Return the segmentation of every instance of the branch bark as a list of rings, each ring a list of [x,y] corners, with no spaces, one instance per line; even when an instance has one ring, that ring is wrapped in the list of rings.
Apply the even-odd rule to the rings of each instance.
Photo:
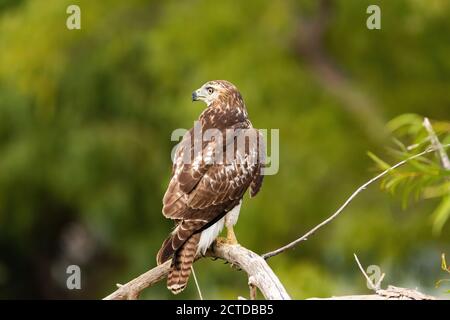
[[[311,298],[307,300],[436,300],[436,298],[422,293],[418,291],[410,289],[397,287],[389,285],[387,289],[381,289],[377,290],[375,294],[367,295],[356,295],[342,296],[326,298]]]
[[[210,253],[212,257],[218,257],[227,261],[245,271],[249,276],[249,285],[257,287],[259,289],[266,299],[273,300],[290,300],[290,297],[281,283],[278,278],[262,257],[251,251],[239,245],[228,245],[219,243],[219,245],[214,246]]]
[[[290,300],[290,297],[278,278],[262,257],[251,251],[239,245],[231,245],[217,241],[213,246],[211,250],[205,256],[222,259],[243,270],[248,274],[249,280],[249,285],[258,288],[266,299],[279,300]],[[171,261],[168,261],[152,269],[123,285],[120,285],[116,291],[104,298],[104,300],[133,300],[138,298],[142,290],[153,285],[167,276],[170,268]]]
[[[170,260],[160,265],[155,267],[123,285],[118,285],[118,289],[103,299],[104,300],[134,300],[138,298],[141,291],[148,287],[152,286],[167,276],[170,268],[171,260]]]

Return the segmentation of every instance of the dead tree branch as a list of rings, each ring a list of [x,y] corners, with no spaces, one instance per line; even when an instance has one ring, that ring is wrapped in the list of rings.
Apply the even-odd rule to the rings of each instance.
[[[278,278],[268,265],[264,259],[255,253],[239,245],[230,245],[222,242],[218,242],[207,252],[207,256],[222,259],[243,270],[248,274],[250,287],[257,287],[266,299],[285,300],[290,300],[290,297],[286,291]],[[116,291],[104,298],[104,300],[130,300],[137,299],[142,290],[153,285],[166,277],[169,271],[171,261],[168,261],[152,269],[123,285],[120,285]],[[256,294],[255,288],[253,290],[252,295]]]
[[[436,298],[422,293],[416,290],[391,286],[386,289],[379,289],[375,294],[367,295],[359,295],[341,296],[325,298],[311,298],[307,300],[436,300]]]
[[[171,261],[167,261],[167,262],[155,267],[132,280],[127,283],[122,285],[118,285],[118,289],[103,299],[106,300],[133,300],[138,299],[139,295],[142,290],[155,284],[167,276],[170,268]]]
[[[372,282],[372,281],[367,274],[363,268],[356,254],[354,254],[354,257],[360,270],[365,278],[366,278],[367,282],[371,289],[375,291],[376,292],[381,289],[381,283],[383,280],[385,276],[385,273],[382,274],[377,282],[377,283]]]
[[[430,296],[426,295],[416,290],[404,288],[397,287],[389,285],[387,289],[382,289],[380,288],[382,280],[384,279],[385,274],[383,273],[375,284],[369,277],[362,266],[356,254],[353,254],[359,268],[371,289],[376,294],[366,295],[358,295],[342,296],[327,298],[312,298],[308,300],[434,300],[437,298]]]
[[[273,300],[290,300],[290,297],[281,283],[278,278],[262,257],[251,251],[241,246],[223,245],[216,245],[210,252],[211,256],[218,257],[227,261],[245,271],[249,276],[249,284],[258,288],[266,299]]]

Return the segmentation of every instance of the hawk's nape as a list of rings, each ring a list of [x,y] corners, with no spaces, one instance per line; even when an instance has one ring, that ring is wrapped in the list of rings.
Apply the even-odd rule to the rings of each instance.
[[[243,99],[235,86],[225,80],[208,82],[195,92],[195,100],[204,100],[208,106],[198,118],[203,132],[208,129],[217,129],[222,135],[223,141],[220,145],[225,156],[227,148],[234,148],[233,157],[217,162],[211,161],[212,150],[218,149],[218,140],[203,141],[203,136],[196,137],[193,128],[184,136],[175,153],[172,177],[163,200],[163,215],[175,221],[175,228],[162,245],[157,256],[158,265],[172,258],[171,266],[167,281],[167,287],[176,295],[186,287],[191,271],[191,267],[197,254],[204,254],[225,225],[228,230],[228,242],[236,241],[233,228],[238,218],[241,201],[246,191],[250,186],[250,196],[254,196],[259,190],[263,181],[262,168],[263,164],[259,155],[266,153],[261,133],[252,127]],[[256,137],[242,147],[235,147],[249,135]],[[236,130],[231,142],[225,141],[227,130]],[[200,142],[201,149],[193,148]]]

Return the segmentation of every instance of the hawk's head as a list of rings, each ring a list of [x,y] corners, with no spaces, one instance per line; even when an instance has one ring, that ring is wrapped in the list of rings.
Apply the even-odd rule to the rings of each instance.
[[[216,102],[221,103],[225,103],[230,99],[241,102],[242,100],[241,96],[237,88],[231,83],[225,80],[214,80],[206,83],[201,87],[192,93],[192,101],[203,101],[209,106]]]

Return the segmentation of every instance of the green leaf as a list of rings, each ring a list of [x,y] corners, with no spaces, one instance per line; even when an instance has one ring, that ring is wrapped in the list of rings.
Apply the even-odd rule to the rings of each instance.
[[[402,127],[407,126],[416,126],[416,128],[419,124],[421,126],[422,121],[422,117],[416,114],[409,113],[407,114],[403,114],[395,118],[388,122],[387,126],[390,131],[395,131]]]
[[[423,197],[426,199],[441,197],[447,195],[450,189],[450,182],[446,181],[442,182],[444,183],[439,183],[441,182],[437,180],[435,185],[428,186],[427,185],[423,191]]]
[[[435,210],[432,215],[433,221],[433,232],[435,235],[439,235],[442,230],[443,227],[447,221],[450,215],[450,195],[444,197],[439,205]]]
[[[435,176],[439,175],[440,170],[433,166],[428,164],[423,164],[418,161],[420,159],[416,159],[409,161],[410,165],[416,169],[420,172],[433,176]]]
[[[397,187],[403,183],[407,177],[403,175],[397,175],[399,176],[394,176],[392,177],[388,180],[386,182],[383,186],[386,190],[389,190],[393,195],[395,192]]]
[[[406,146],[398,139],[397,138],[393,138],[393,141],[400,149],[401,150],[404,152],[408,151],[407,150]]]
[[[371,152],[369,152],[371,151],[367,152],[368,156],[383,170],[386,170],[390,168],[391,166],[387,163],[382,160],[377,156]]]
[[[408,207],[408,204],[411,194],[413,191],[414,186],[412,182],[413,182],[412,178],[408,178],[407,181],[407,182],[403,190],[402,197],[402,208],[405,209]]]

